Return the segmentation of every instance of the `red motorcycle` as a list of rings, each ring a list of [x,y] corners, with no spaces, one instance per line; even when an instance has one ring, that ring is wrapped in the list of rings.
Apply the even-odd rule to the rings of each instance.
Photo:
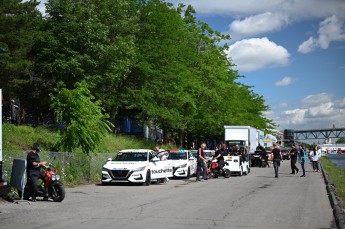
[[[218,178],[220,174],[221,175],[225,178],[229,178],[231,174],[229,169],[225,168],[226,169],[222,168],[219,168],[219,165],[216,159],[215,159],[213,160],[212,160],[210,168],[211,173],[213,176],[213,178]],[[225,164],[227,164],[226,161]]]
[[[51,169],[52,165],[52,163],[50,163],[48,167],[44,167],[43,172],[43,181],[39,180],[38,184],[38,188],[37,197],[43,197],[44,200],[52,199],[55,202],[62,202],[65,197],[65,191],[64,186],[60,181],[60,175],[57,174],[58,170],[54,169],[55,170]],[[25,187],[23,199],[28,200],[31,196],[32,198],[32,183],[30,179],[28,177],[28,181]]]

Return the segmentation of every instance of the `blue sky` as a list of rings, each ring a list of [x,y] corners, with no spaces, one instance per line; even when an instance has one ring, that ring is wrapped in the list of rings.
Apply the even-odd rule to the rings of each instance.
[[[334,125],[338,127],[345,127],[345,0],[339,0],[204,0],[168,0],[175,5],[180,2],[192,5],[196,10],[198,20],[208,23],[212,28],[225,34],[229,34],[232,38],[228,43],[230,47],[228,55],[236,65],[239,74],[246,77],[239,81],[253,87],[253,91],[262,96],[271,109],[266,115],[278,125],[278,130],[291,128],[296,130],[307,129],[330,128]]]
[[[197,13],[197,19],[207,23],[213,28],[225,34],[229,34],[232,38],[228,43],[230,47],[228,55],[236,65],[239,74],[246,77],[239,81],[253,87],[253,91],[262,96],[271,109],[266,115],[279,125],[278,130],[291,128],[296,130],[326,128],[332,128],[333,124],[337,127],[345,127],[345,0],[240,0],[172,0],[168,1],[175,4],[179,2],[192,5]]]

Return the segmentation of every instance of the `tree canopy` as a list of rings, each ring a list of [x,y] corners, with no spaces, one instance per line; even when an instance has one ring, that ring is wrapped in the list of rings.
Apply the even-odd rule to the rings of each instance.
[[[11,0],[0,6],[2,30],[0,37],[0,75],[1,79],[0,84],[6,96],[18,96],[30,115],[45,116],[51,113],[51,109],[60,109],[56,101],[63,99],[55,96],[53,105],[48,95],[76,93],[80,92],[90,99],[94,97],[102,108],[100,112],[109,114],[109,121],[115,125],[119,117],[125,116],[135,120],[139,123],[162,128],[165,133],[169,132],[179,133],[180,138],[197,139],[217,138],[223,135],[223,125],[248,125],[263,129],[268,129],[274,126],[273,122],[265,117],[264,113],[269,110],[262,96],[255,93],[250,85],[243,85],[237,81],[241,77],[233,68],[233,64],[226,54],[228,47],[223,41],[231,38],[212,29],[209,25],[196,19],[194,7],[181,4],[176,7],[161,0],[48,0],[46,4],[46,13],[43,17],[36,9],[36,1],[23,2]],[[24,87],[29,96],[19,96]],[[11,23],[10,28],[3,23]],[[86,152],[92,149],[85,146]],[[64,87],[58,86],[62,83]]]

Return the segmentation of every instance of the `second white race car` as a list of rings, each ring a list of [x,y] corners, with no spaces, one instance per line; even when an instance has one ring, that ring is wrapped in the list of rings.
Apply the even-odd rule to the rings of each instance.
[[[189,178],[193,175],[196,174],[197,166],[197,161],[190,151],[186,150],[169,150],[169,154],[168,161],[171,161],[173,165],[174,169],[173,175],[176,177],[182,177]]]

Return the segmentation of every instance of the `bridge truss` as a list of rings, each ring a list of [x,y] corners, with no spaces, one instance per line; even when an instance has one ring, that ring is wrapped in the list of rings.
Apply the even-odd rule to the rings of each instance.
[[[319,139],[338,138],[340,138],[345,137],[345,128],[334,128],[330,129],[323,129],[303,130],[294,130],[294,134],[295,140],[300,140]]]

